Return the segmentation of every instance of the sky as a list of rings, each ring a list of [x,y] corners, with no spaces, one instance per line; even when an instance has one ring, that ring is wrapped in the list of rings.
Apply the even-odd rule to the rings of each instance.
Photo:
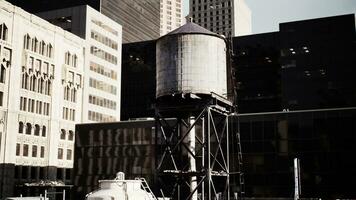
[[[295,21],[307,19],[317,18],[338,15],[356,13],[356,0],[245,0],[245,1],[251,10],[252,16],[252,34],[270,32],[274,31],[278,31],[279,27],[279,23]],[[189,0],[184,0],[184,15],[187,15],[189,12]]]

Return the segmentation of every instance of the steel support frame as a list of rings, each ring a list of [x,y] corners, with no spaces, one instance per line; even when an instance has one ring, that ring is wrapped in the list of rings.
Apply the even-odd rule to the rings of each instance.
[[[166,118],[162,117],[159,112],[156,112],[156,137],[160,137],[164,144],[161,144],[163,151],[162,155],[157,159],[157,167],[156,167],[158,178],[161,184],[165,184],[164,176],[176,181],[171,188],[165,188],[172,194],[164,194],[178,200],[189,199],[196,200],[192,198],[196,192],[199,194],[197,199],[204,200],[217,200],[219,199],[230,200],[229,173],[229,115],[230,113],[218,106],[212,105],[207,105],[204,109],[197,113],[184,118],[183,117],[177,118],[175,123],[169,123]],[[193,129],[200,129],[199,133],[195,135],[196,146],[194,154],[184,142]],[[196,171],[189,171],[189,163],[184,162],[184,156],[188,155],[194,157],[197,164]],[[196,186],[194,190],[189,190],[190,186],[190,181],[192,177],[196,177]],[[189,124],[189,118],[193,116],[195,119],[194,124]]]

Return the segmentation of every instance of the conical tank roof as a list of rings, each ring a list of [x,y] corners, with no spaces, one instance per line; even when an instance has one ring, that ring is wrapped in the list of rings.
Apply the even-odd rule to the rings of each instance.
[[[199,25],[192,22],[189,22],[184,25],[166,34],[165,36],[171,35],[184,34],[202,34],[216,36],[221,38],[225,38],[224,37],[208,30],[200,26]]]

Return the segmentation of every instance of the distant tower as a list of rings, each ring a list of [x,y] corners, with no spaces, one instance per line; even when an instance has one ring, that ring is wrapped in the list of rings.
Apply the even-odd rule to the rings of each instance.
[[[227,93],[227,66],[226,62],[227,54],[225,38],[209,31],[191,22],[189,22],[183,26],[158,39],[156,49],[156,123],[157,137],[161,142],[162,148],[157,150],[161,156],[157,158],[157,186],[162,187],[166,197],[171,197],[175,199],[189,199],[193,200],[202,199],[206,200],[215,199],[230,199],[229,179],[230,174],[229,167],[229,117],[233,112],[233,105],[226,97]],[[176,118],[176,123],[168,123],[166,118]]]
[[[229,36],[238,36],[251,34],[251,12],[244,0],[190,0],[190,14],[193,18],[194,22],[207,29],[211,31],[222,35]]]
[[[160,35],[162,36],[184,24],[183,11],[183,1],[181,0],[161,0],[160,3]]]

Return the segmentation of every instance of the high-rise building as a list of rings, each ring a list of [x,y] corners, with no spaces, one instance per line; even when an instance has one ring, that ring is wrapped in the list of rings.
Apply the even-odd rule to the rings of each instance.
[[[156,39],[160,36],[160,0],[78,0],[74,1],[70,0],[30,0],[26,1],[18,0],[8,0],[12,3],[32,13],[34,13],[60,9],[82,5],[88,5],[105,15],[122,26],[122,43],[135,42]]]
[[[121,43],[122,29],[120,25],[92,8],[88,6],[76,6],[78,7],[67,8],[39,13],[37,15],[81,37],[86,40],[85,47],[85,53],[86,57],[85,61],[84,74],[85,72],[83,103],[82,122],[103,122],[120,121],[120,115],[121,63]]]
[[[352,74],[356,73],[354,65],[356,50],[355,17],[353,14],[292,22],[280,24],[280,32],[267,33],[233,38],[235,58],[236,78],[239,86],[237,98],[237,103],[240,113],[263,112],[290,110],[318,109],[356,106],[356,82]]]
[[[70,178],[70,170],[73,166],[75,124],[82,122],[82,103],[84,67],[84,40],[79,37],[51,24],[46,21],[4,1],[0,0],[0,115],[0,198],[16,195],[25,194],[46,189],[51,186],[64,188]]]
[[[123,52],[122,53],[122,83],[121,96],[126,97],[121,99],[121,120],[126,120],[134,118],[150,117],[154,116],[155,111],[154,110],[156,82],[155,78],[156,70],[156,58],[155,54],[156,50],[156,43],[155,39],[150,41],[146,41],[134,43],[128,43],[122,45]]]
[[[256,112],[281,111],[281,83],[280,72],[281,66],[279,62],[280,55],[279,40],[279,32],[274,32],[272,33],[267,33],[233,38],[233,47],[235,55],[234,58],[234,66],[236,75],[237,95],[236,99],[239,113],[252,113]]]
[[[192,17],[194,22],[207,29],[213,32],[227,36],[238,36],[251,34],[251,12],[244,0],[190,0],[190,16]]]
[[[185,20],[184,21],[183,10],[183,1],[181,0],[160,0],[160,34],[161,36],[179,27],[184,24]]]
[[[159,38],[160,32],[160,23],[159,25],[160,17],[160,10],[159,6],[160,2],[159,0],[101,0],[100,12],[102,13],[121,25],[122,25],[123,29],[122,39],[123,43],[143,41],[155,39]]]

